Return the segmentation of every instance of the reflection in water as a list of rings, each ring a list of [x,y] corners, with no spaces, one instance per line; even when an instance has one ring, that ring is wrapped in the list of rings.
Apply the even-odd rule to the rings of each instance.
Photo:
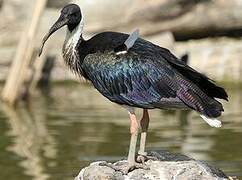
[[[3,104],[2,111],[7,115],[9,124],[10,124],[10,129],[7,134],[14,137],[14,143],[8,147],[8,150],[13,152],[20,156],[20,157],[24,158],[20,165],[25,168],[26,175],[32,176],[34,180],[45,180],[50,177],[44,171],[42,164],[43,159],[41,153],[44,153],[45,156],[51,158],[55,158],[56,152],[53,138],[49,134],[45,122],[46,118],[42,116],[38,116],[32,111],[34,107],[14,109]]]
[[[22,104],[15,110],[2,105],[0,113],[4,113],[7,118],[0,116],[0,126],[5,120],[9,125],[8,127],[2,126],[5,130],[3,135],[8,142],[5,149],[0,143],[0,157],[12,151],[12,155],[8,155],[3,159],[15,165],[11,167],[15,171],[19,171],[20,167],[24,168],[23,172],[26,176],[21,179],[33,179],[37,180],[56,179],[73,179],[80,169],[92,161],[101,160],[115,161],[126,156],[128,150],[129,140],[129,123],[127,113],[124,109],[107,101],[94,90],[88,86],[70,85],[66,86],[56,85],[45,95],[36,94],[30,100],[28,104]],[[207,161],[220,167],[228,173],[233,175],[242,176],[242,143],[241,139],[242,133],[241,91],[231,91],[230,103],[225,104],[225,114],[222,119],[225,126],[221,129],[210,128],[196,113],[189,111],[167,111],[153,110],[151,113],[151,122],[149,131],[147,149],[154,150],[166,149],[170,151],[185,154],[194,158]],[[11,174],[12,179],[16,179],[20,176]],[[14,153],[18,158],[12,158]],[[141,116],[141,111],[138,111],[138,115]],[[0,169],[4,171],[4,167]]]

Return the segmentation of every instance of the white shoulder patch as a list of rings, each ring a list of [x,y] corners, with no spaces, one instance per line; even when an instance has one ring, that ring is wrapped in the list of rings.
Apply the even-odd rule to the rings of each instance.
[[[120,51],[116,52],[116,55],[121,55],[126,54],[131,47],[133,47],[133,46],[138,38],[139,38],[139,30],[137,29],[131,33],[124,43],[124,44],[126,48],[121,49]]]
[[[115,55],[120,55],[125,54],[128,52],[126,51],[120,51],[115,53],[117,54]]]
[[[204,121],[210,125],[212,127],[220,128],[222,125],[221,121],[217,120],[218,119],[209,118],[203,115],[200,115]]]

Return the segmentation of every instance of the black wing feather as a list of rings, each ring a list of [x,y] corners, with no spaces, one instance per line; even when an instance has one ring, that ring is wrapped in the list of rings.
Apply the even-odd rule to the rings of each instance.
[[[168,75],[163,73],[162,72],[148,64],[142,63],[137,59],[129,57],[131,55],[123,56],[118,56],[113,52],[106,55],[106,56],[100,53],[91,54],[86,57],[83,63],[83,68],[95,87],[105,96],[112,101],[119,104],[123,104],[137,107],[148,108],[155,108],[154,104],[158,102],[163,98],[175,98],[176,94],[174,90],[172,90],[164,80],[162,81],[163,76],[164,77]],[[167,76],[167,81],[169,78]],[[109,61],[106,59],[110,59]],[[98,59],[98,63],[96,63]]]
[[[217,86],[206,76],[205,75],[198,72],[186,64],[186,62],[180,61],[178,61],[176,57],[168,50],[164,53],[164,56],[168,63],[177,70],[184,76],[195,84],[205,93],[210,97],[218,98],[226,100],[228,100],[228,96],[226,92],[223,88]]]
[[[106,32],[98,35],[87,41],[83,48],[79,47],[80,53],[83,57],[83,61],[81,67],[87,77],[93,84],[99,92],[112,101],[117,103],[136,107],[149,108],[180,108],[189,107],[209,117],[218,117],[223,109],[222,104],[215,100],[215,97],[227,99],[227,93],[221,88],[212,83],[205,75],[199,73],[171,54],[169,50],[159,47],[149,42],[139,38],[126,54],[122,55],[117,55],[114,50],[119,46],[127,39],[128,35],[120,33]]]

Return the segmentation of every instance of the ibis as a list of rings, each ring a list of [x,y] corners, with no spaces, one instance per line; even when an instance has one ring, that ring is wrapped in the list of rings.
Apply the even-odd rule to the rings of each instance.
[[[83,38],[83,34],[84,20],[79,6],[75,4],[67,4],[61,11],[60,16],[43,39],[42,47],[41,47],[39,56],[41,54],[45,43],[51,35],[59,29],[65,26],[67,27],[67,32],[62,51],[64,61],[73,73],[90,81],[95,88],[105,97],[111,101],[123,107],[127,110],[130,121],[130,132],[131,136],[128,157],[128,164],[130,168],[136,166],[136,152],[141,156],[147,156],[145,148],[147,132],[150,120],[149,113],[150,109],[191,109],[197,112],[203,120],[213,127],[221,127],[221,122],[217,119],[224,110],[222,105],[217,99],[229,100],[226,92],[223,88],[216,85],[211,79],[192,68],[175,56],[167,49],[158,46],[150,42],[139,37],[138,29],[129,34],[117,32],[103,32],[98,34],[87,40]],[[144,109],[142,119],[138,120],[135,113],[136,108]],[[139,152],[136,151],[136,146],[139,133],[141,131]]]

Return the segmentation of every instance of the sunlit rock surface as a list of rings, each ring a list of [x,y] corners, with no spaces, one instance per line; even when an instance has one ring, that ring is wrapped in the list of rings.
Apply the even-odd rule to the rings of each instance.
[[[203,179],[210,180],[217,179],[224,180],[229,178],[220,170],[203,162],[195,160],[186,156],[177,154],[172,154],[168,152],[164,151],[160,151],[158,152],[150,152],[149,155],[153,156],[157,160],[149,160],[144,164],[149,168],[148,170],[140,169],[136,169],[126,175],[124,175],[120,172],[106,166],[99,165],[101,162],[97,162],[93,163],[89,166],[81,170],[80,174],[74,179],[77,180],[137,180],[158,180],[188,179],[205,180]],[[123,166],[127,165],[127,161],[119,161],[114,163],[118,166]]]

